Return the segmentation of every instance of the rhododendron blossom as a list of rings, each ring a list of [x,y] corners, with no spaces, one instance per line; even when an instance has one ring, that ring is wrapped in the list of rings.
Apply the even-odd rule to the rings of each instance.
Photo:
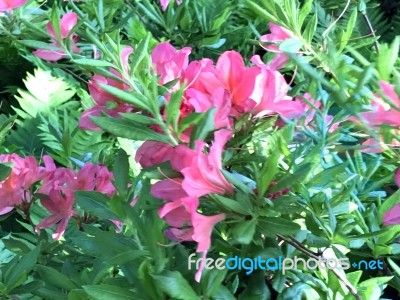
[[[266,65],[262,61],[258,55],[251,57],[252,62],[260,68],[260,76],[257,77],[257,82],[258,92],[256,96],[253,96],[257,104],[252,110],[253,114],[257,117],[261,117],[266,115],[277,114],[289,119],[301,116],[304,112],[304,107],[302,104],[292,100],[287,94],[289,89],[289,86],[282,74]]]
[[[256,100],[250,96],[254,96],[256,85],[256,79],[260,72],[259,68],[255,67],[251,67],[247,68],[244,63],[242,56],[238,52],[232,51],[227,51],[220,56],[217,62],[216,67],[219,71],[223,79],[227,89],[230,91],[232,99],[232,107],[236,109],[240,113],[245,113],[251,110],[256,104]],[[259,93],[260,91],[255,92]]]
[[[193,197],[200,197],[210,193],[222,194],[226,193],[233,194],[233,186],[226,180],[221,171],[222,167],[221,157],[224,146],[231,136],[232,132],[228,130],[220,130],[215,133],[215,138],[208,155],[202,152],[205,145],[204,142],[198,141],[196,143],[196,150],[192,153],[193,159],[191,164],[181,170],[184,177],[182,184],[183,189],[185,190],[187,194]]]
[[[191,48],[187,47],[180,50],[176,50],[172,45],[167,42],[165,42],[157,45],[153,50],[151,56],[152,61],[156,69],[157,74],[161,75],[160,84],[164,84],[174,80],[180,77],[183,70],[188,66],[188,62],[189,56],[191,52]]]
[[[62,47],[54,30],[54,26],[50,21],[47,25],[46,29],[48,33],[52,38],[53,42],[49,45],[54,47],[54,50],[42,49],[38,49],[32,53],[43,60],[52,61],[57,61],[61,59],[69,56]],[[62,41],[68,37],[68,35],[72,45],[70,49],[74,52],[79,52],[80,50],[76,45],[76,40],[77,36],[70,32],[77,23],[78,19],[78,15],[73,12],[69,12],[62,17],[60,21],[60,33]]]
[[[363,112],[360,113],[361,117],[366,123],[369,126],[373,129],[377,129],[384,124],[399,128],[400,126],[400,99],[395,91],[394,86],[384,81],[380,81],[380,86],[383,94],[392,102],[391,105],[381,98],[379,95],[375,94],[371,102],[371,111]],[[374,138],[367,139],[362,145],[367,147],[362,152],[373,153],[379,153],[385,150],[387,146],[394,147],[400,147],[400,142],[395,139],[388,145],[384,144],[382,136],[378,136],[379,142]],[[348,119],[359,124],[359,119],[353,116]],[[395,129],[394,133],[398,134],[398,129]]]
[[[385,124],[400,127],[400,98],[396,93],[393,86],[388,83],[384,81],[380,81],[380,86],[384,95],[393,103],[394,107],[391,107],[391,105],[382,99],[379,95],[375,95],[375,97],[372,101],[371,106],[371,111],[365,112],[360,113],[361,117],[367,122],[367,124],[373,128]],[[356,117],[351,117],[349,120],[358,121]]]
[[[80,171],[76,173],[72,170],[68,168],[56,168],[52,158],[44,155],[43,159],[47,173],[42,185],[37,193],[48,196],[41,199],[42,205],[52,214],[44,219],[36,226],[36,230],[51,227],[58,223],[55,233],[51,236],[56,240],[60,239],[64,232],[68,224],[70,218],[77,214],[74,208],[75,200],[74,191],[81,190],[101,192],[110,196],[115,192],[115,187],[110,183],[114,176],[103,166],[97,166],[90,163],[85,164]]]
[[[106,77],[101,75],[95,74],[92,78],[88,85],[88,88],[91,96],[95,103],[93,107],[83,112],[79,121],[79,125],[82,129],[91,130],[100,130],[100,128],[92,122],[91,117],[100,117],[102,112],[112,117],[118,118],[120,113],[124,113],[129,112],[133,109],[132,105],[127,104],[123,102],[116,97],[105,91],[100,85],[107,85],[127,91],[132,90],[129,86],[120,81]],[[133,52],[133,48],[126,46],[121,52],[120,57],[122,64],[122,66],[127,73],[129,70],[128,59],[130,54]],[[122,80],[122,75],[114,69],[110,69],[111,73]]]
[[[152,185],[151,190],[151,192],[152,196],[163,200],[169,201],[173,201],[188,196],[186,192],[182,189],[182,183],[183,179],[181,178],[175,178],[171,179],[168,179],[160,181]]]
[[[205,216],[197,212],[198,207],[199,203],[198,199],[188,197],[181,200],[186,209],[191,215],[191,221],[193,229],[192,239],[197,242],[197,247],[196,251],[202,253],[202,260],[199,268],[196,273],[195,278],[196,282],[200,282],[202,272],[205,266],[206,258],[208,252],[211,246],[211,237],[212,231],[215,225],[219,222],[225,219],[225,215],[221,214],[210,216]]]
[[[35,158],[31,156],[23,158],[16,154],[7,154],[3,155],[0,155],[0,162],[5,163],[12,163],[12,170],[9,176],[4,180],[0,182],[0,215],[11,211],[14,206],[18,206],[25,202],[30,202],[31,198],[30,189],[33,184],[41,179],[45,176],[45,172],[44,168],[38,166]]]
[[[9,12],[10,11],[16,8],[23,6],[27,1],[28,0],[0,0],[0,12],[3,11]]]
[[[274,52],[281,52],[279,48],[276,44],[284,41],[290,38],[294,38],[295,36],[292,32],[285,28],[274,23],[270,22],[269,24],[269,28],[271,33],[261,36],[260,40],[261,42],[270,43],[269,45],[265,46],[262,45],[262,47],[269,51]]]

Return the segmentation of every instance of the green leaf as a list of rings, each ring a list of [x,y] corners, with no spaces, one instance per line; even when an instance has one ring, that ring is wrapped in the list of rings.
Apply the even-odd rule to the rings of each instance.
[[[313,0],[306,0],[302,7],[301,8],[299,14],[299,18],[298,22],[300,27],[302,26],[304,21],[311,11],[312,9]]]
[[[181,133],[191,126],[196,125],[205,117],[205,114],[203,113],[193,113],[189,115],[182,120],[179,125],[179,133]]]
[[[400,276],[400,268],[389,256],[387,259],[388,263],[393,270],[399,278]]]
[[[59,51],[60,49],[60,48],[53,45],[47,43],[34,40],[21,40],[17,42],[19,43],[29,47],[37,49],[42,49],[55,51]]]
[[[357,286],[357,289],[362,299],[380,299],[381,296],[383,291],[386,287],[388,282],[394,277],[392,276],[387,276],[383,277],[378,277],[369,279],[362,282]]]
[[[266,192],[278,170],[278,161],[281,154],[278,150],[274,152],[273,151],[272,155],[267,158],[264,163],[261,170],[256,179],[257,181],[257,187],[258,199],[263,199]]]
[[[124,300],[132,300],[143,299],[136,293],[132,291],[127,288],[122,287],[113,285],[101,284],[103,285],[87,285],[82,287],[88,295],[88,296],[92,297],[97,300],[109,300],[113,299]]]
[[[278,234],[287,235],[291,235],[295,234],[300,230],[300,226],[296,223],[287,220],[282,218],[276,217],[266,217],[262,218],[259,218],[257,226],[259,227],[261,232],[265,235],[270,236],[274,236]]]
[[[235,296],[230,292],[228,288],[222,285],[220,285],[216,293],[213,297],[212,299],[215,300],[236,300]]]
[[[107,196],[98,192],[90,191],[77,191],[73,193],[75,194],[75,198],[81,209],[82,209],[92,214],[97,217],[107,219],[114,219],[118,220],[120,218],[108,208],[108,202],[111,200]]]
[[[195,127],[191,135],[190,140],[190,144],[192,148],[194,146],[194,142],[198,140],[205,140],[208,134],[213,130],[214,130],[214,117],[216,109],[215,106],[205,113],[205,117],[202,119],[200,121]]]
[[[142,61],[148,54],[148,47],[151,36],[151,35],[149,32],[144,39],[142,39],[134,51],[131,61],[133,62],[130,65],[130,71],[134,74],[136,70],[139,65]]]
[[[7,286],[9,290],[12,290],[16,285],[22,276],[26,276],[32,270],[36,263],[37,258],[40,252],[40,245],[33,249],[33,250],[21,257],[15,257],[10,263],[14,264],[12,268],[7,269],[7,270],[3,275],[3,281]]]
[[[114,65],[106,61],[99,60],[95,59],[90,59],[84,58],[82,59],[77,59],[71,60],[71,62],[76,64],[88,67],[94,67],[98,68],[105,67],[114,67]]]
[[[0,181],[2,181],[6,179],[10,174],[12,170],[12,164],[6,163],[0,163]]]
[[[222,283],[226,275],[228,270],[226,269],[220,270],[216,268],[209,270],[205,270],[204,275],[202,275],[201,285],[202,285],[203,294],[207,297],[212,297],[216,294]]]
[[[149,140],[158,141],[165,143],[168,143],[168,138],[161,134],[155,132],[149,128],[140,124],[128,120],[111,118],[107,117],[92,117],[93,122],[105,131],[110,133],[118,137],[121,137],[137,141],[145,141]]]
[[[160,275],[153,275],[154,280],[155,279],[158,286],[161,290],[174,299],[187,300],[197,300],[200,298],[195,292],[184,277],[179,272],[175,271],[167,271]]]
[[[277,19],[273,14],[274,13],[273,10],[274,10],[271,6],[268,10],[263,8],[253,0],[245,0],[246,4],[251,10],[264,19],[265,22],[270,22],[279,23]],[[264,5],[266,5],[269,3],[266,1],[264,1]],[[269,12],[272,11],[272,13]]]
[[[139,258],[143,259],[145,256],[149,255],[148,251],[144,250],[129,250],[124,252],[116,254],[116,255],[106,260],[105,263],[110,266],[119,265],[123,265],[134,260]]]
[[[20,295],[33,293],[39,289],[44,287],[45,285],[46,284],[42,281],[34,280],[19,286],[15,288],[8,293],[11,295]]]
[[[135,94],[134,92],[130,92],[123,90],[120,89],[116,87],[104,84],[100,84],[101,88],[105,91],[111,94],[116,97],[122,101],[133,105],[138,108],[151,112],[150,108],[147,104],[145,99],[140,95]]]
[[[160,122],[159,122],[155,119],[142,114],[134,113],[120,113],[120,117],[121,115],[123,119],[126,119],[134,122],[139,124],[146,125],[160,124]]]
[[[70,290],[79,287],[73,283],[67,276],[54,269],[53,268],[41,265],[37,265],[36,268],[42,280],[47,283],[55,286],[59,288]]]
[[[333,179],[339,174],[343,172],[346,168],[348,164],[347,162],[326,169],[322,171],[315,175],[315,177],[311,180],[310,180],[309,184],[313,186],[323,186],[328,184],[332,182],[332,178]]]
[[[167,106],[166,105],[167,123],[171,125],[176,132],[177,131],[178,123],[181,114],[180,113],[180,108],[184,91],[185,91],[184,86],[182,86],[179,90],[173,93],[172,94],[169,102]]]
[[[303,34],[307,42],[311,43],[317,27],[318,19],[317,13],[315,13],[311,19],[307,24]]]
[[[380,51],[378,55],[377,62],[377,68],[382,79],[388,81],[390,80],[390,77],[393,71],[396,61],[399,57],[400,37],[396,36],[389,48],[387,44],[384,44],[380,45]]]
[[[354,236],[347,236],[346,238],[350,240],[367,239],[368,239],[380,236],[386,234],[388,230],[386,227],[385,229],[379,230],[372,232],[363,234],[359,234]]]
[[[346,30],[341,37],[341,39],[339,42],[339,51],[342,51],[348,43],[352,35],[354,28],[356,24],[358,12],[357,14],[357,9],[356,7],[353,11],[347,24]]]
[[[240,294],[238,299],[241,300],[267,300],[271,299],[271,294],[269,289],[266,283],[264,272],[258,271],[254,273],[253,273],[249,280],[249,281],[245,290]]]
[[[238,201],[215,194],[209,196],[222,206],[229,211],[231,211],[244,215],[249,215],[250,213],[246,208],[241,205]]]
[[[289,38],[280,43],[279,48],[281,50],[284,52],[292,53],[296,53],[299,51],[303,44],[302,43],[299,39],[295,38]]]
[[[27,91],[18,88],[19,95],[15,96],[22,110],[14,109],[24,120],[32,117],[36,117],[39,113],[49,113],[50,110],[54,108],[58,108],[73,97],[76,91],[65,81],[63,79],[52,76],[51,71],[46,71],[39,69],[35,69],[33,75],[29,73],[24,81]]]
[[[257,219],[253,219],[249,220],[246,220],[237,224],[233,227],[233,237],[240,243],[245,245],[250,244],[253,239],[255,233],[257,221]]]
[[[127,193],[128,186],[129,180],[129,159],[127,153],[122,149],[120,149],[115,160],[114,165],[113,171],[115,186],[117,190],[120,195],[126,195]]]
[[[228,171],[223,169],[221,169],[221,171],[225,178],[236,187],[237,187],[244,192],[248,194],[254,194],[251,188],[249,187],[238,179],[232,174]]]
[[[57,6],[57,3],[55,2],[54,1],[51,11],[50,21],[53,28],[53,30],[56,36],[56,39],[58,43],[62,43],[61,28],[60,16],[60,12]]]
[[[150,263],[148,260],[144,260],[139,267],[138,272],[138,276],[142,285],[144,288],[146,292],[150,297],[148,298],[155,299],[162,299],[166,297],[163,297],[162,289],[158,287],[153,277],[152,276],[152,266],[151,268]]]
[[[322,237],[309,233],[307,236],[306,241],[307,245],[311,246],[312,247],[321,247],[319,248],[325,247],[329,247],[330,245],[330,241]]]

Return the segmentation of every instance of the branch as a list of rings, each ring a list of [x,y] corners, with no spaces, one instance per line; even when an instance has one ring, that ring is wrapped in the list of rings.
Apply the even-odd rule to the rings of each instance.
[[[370,32],[373,37],[376,38],[375,31],[373,28],[371,23],[368,17],[366,10],[364,10],[361,12],[368,27]],[[377,40],[375,39],[374,44],[375,49],[378,54],[379,52],[379,45]]]
[[[291,245],[298,250],[308,256],[318,260],[323,256],[320,254],[313,252],[302,245],[302,244],[292,237],[286,237],[282,235],[278,234],[277,237]],[[356,300],[362,300],[361,296],[358,293],[356,288],[345,278],[335,269],[331,269],[329,268],[332,272],[346,287]]]

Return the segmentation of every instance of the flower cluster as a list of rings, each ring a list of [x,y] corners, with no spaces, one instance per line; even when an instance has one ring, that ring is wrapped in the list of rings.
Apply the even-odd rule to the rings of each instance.
[[[197,241],[197,251],[206,256],[211,244],[211,233],[214,225],[225,218],[224,214],[209,216],[199,213],[200,198],[212,194],[234,194],[234,188],[224,177],[222,171],[222,155],[225,145],[234,134],[233,130],[235,121],[245,114],[258,118],[274,115],[279,115],[284,120],[305,118],[305,126],[309,125],[322,105],[319,100],[314,100],[308,93],[293,99],[287,95],[290,87],[279,70],[287,63],[287,58],[276,45],[288,38],[296,38],[289,31],[275,24],[270,24],[271,33],[262,37],[262,41],[270,44],[264,48],[277,54],[269,64],[265,64],[257,54],[250,58],[251,66],[246,66],[243,57],[236,51],[226,51],[220,56],[215,64],[209,59],[188,61],[192,49],[188,47],[178,50],[167,42],[160,43],[152,50],[151,57],[160,85],[170,85],[170,93],[184,88],[179,114],[179,122],[192,113],[203,113],[214,108],[214,140],[210,143],[200,140],[196,141],[194,150],[187,145],[193,128],[189,127],[177,138],[182,143],[174,147],[168,144],[152,141],[145,141],[136,153],[136,159],[144,169],[166,161],[171,163],[172,168],[180,174],[178,178],[169,178],[155,183],[151,189],[152,196],[166,201],[159,211],[159,215],[170,226],[164,233],[169,239],[177,241]],[[100,116],[101,111],[113,117],[119,117],[119,112],[127,112],[134,109],[131,105],[125,104],[102,89],[99,83],[106,84],[124,90],[130,90],[126,84],[95,74],[89,86],[90,93],[96,103],[95,107],[85,112],[80,121],[81,127],[87,129],[99,129],[90,121],[90,116]],[[126,47],[121,54],[124,69],[128,69],[128,57],[133,49]],[[329,127],[329,132],[335,131],[339,127],[339,122],[333,123],[333,116],[327,115],[325,120]],[[383,92],[394,100],[390,87],[383,83]],[[391,113],[381,122],[391,122],[396,119]],[[196,281],[201,279],[202,265],[196,275]],[[270,196],[275,198],[289,192],[285,191]],[[111,69],[112,73],[122,79],[122,75]],[[167,103],[170,99],[171,94],[166,94],[165,99]],[[161,109],[161,113],[166,119],[165,111]],[[160,129],[156,126],[152,126],[155,131]],[[367,117],[369,113],[365,112],[362,116]]]
[[[231,130],[222,129],[215,132],[214,140],[208,154],[203,152],[205,145],[203,141],[196,141],[196,149],[191,149],[185,145],[175,147],[165,144],[149,141],[144,143],[137,152],[136,159],[144,168],[169,160],[174,170],[180,173],[180,177],[166,179],[158,182],[152,186],[151,193],[154,197],[167,201],[159,211],[159,216],[171,226],[165,233],[168,238],[178,241],[194,241],[198,242],[197,251],[202,252],[204,259],[211,244],[211,233],[214,225],[225,218],[224,214],[209,216],[202,215],[198,212],[199,204],[199,197],[212,193],[221,194],[233,194],[234,190],[232,185],[227,181],[221,172],[222,166],[221,157],[224,146],[231,136]],[[196,274],[196,281],[200,280],[203,265]]]
[[[193,150],[187,144],[192,129],[188,128],[179,138],[183,143],[175,147],[159,142],[145,141],[136,153],[136,160],[145,168],[167,161],[171,163],[172,168],[179,173],[179,177],[165,179],[154,184],[151,189],[151,193],[154,197],[167,201],[159,210],[159,215],[170,226],[164,233],[169,239],[177,241],[197,241],[197,252],[201,252],[204,259],[211,245],[211,234],[214,226],[225,218],[224,214],[206,215],[199,213],[200,198],[213,194],[234,195],[234,187],[225,178],[222,172],[222,155],[225,146],[232,136],[234,122],[244,114],[249,114],[256,118],[276,114],[288,119],[300,117],[309,109],[304,101],[295,101],[287,95],[289,87],[282,74],[277,71],[283,64],[274,59],[272,64],[265,64],[259,56],[252,57],[253,66],[247,67],[241,55],[234,51],[223,52],[215,64],[209,59],[189,62],[190,48],[176,49],[165,41],[154,48],[151,57],[161,85],[174,82],[171,92],[184,87],[179,121],[194,112],[199,113],[207,112],[210,108],[215,108],[214,123],[215,133],[211,145],[201,140],[196,141]],[[201,265],[194,278],[199,282],[204,265]],[[168,94],[165,101],[169,101]]]
[[[10,175],[4,180],[0,182],[0,214],[4,214],[11,211],[15,207],[21,207],[24,211],[28,210],[35,197],[39,198],[42,205],[49,211],[51,215],[45,218],[36,226],[36,230],[48,228],[58,224],[55,232],[52,237],[57,241],[62,236],[68,224],[69,219],[78,213],[74,210],[75,198],[74,191],[80,190],[101,192],[109,196],[113,195],[115,189],[111,182],[113,175],[105,166],[87,163],[77,172],[71,169],[57,167],[51,157],[46,155],[42,158],[44,162],[44,167],[39,166],[35,158],[31,156],[23,158],[16,154],[9,154],[5,155],[0,155],[0,162],[5,163],[12,163],[13,167]],[[36,183],[41,181],[41,186],[37,189]]]

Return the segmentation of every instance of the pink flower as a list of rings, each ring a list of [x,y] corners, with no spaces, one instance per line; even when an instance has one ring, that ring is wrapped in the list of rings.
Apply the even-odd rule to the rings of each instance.
[[[371,102],[371,111],[365,112],[361,112],[360,114],[362,118],[371,128],[376,129],[385,124],[396,127],[400,127],[400,106],[400,99],[392,85],[384,81],[380,81],[380,86],[383,93],[390,100],[394,106],[394,108],[377,95],[375,97]],[[368,147],[361,151],[371,153],[379,153],[385,150],[388,146],[393,147],[399,147],[400,143],[394,138],[391,144],[385,145],[383,141],[383,137],[379,136],[379,142],[371,138],[364,142],[363,145]],[[359,123],[359,119],[355,117],[350,117],[349,120]],[[398,134],[398,129],[394,130],[394,134]]]
[[[362,112],[361,115],[362,117],[371,127],[376,128],[381,125],[386,124],[398,127],[400,126],[400,111],[397,109],[400,109],[400,98],[396,93],[393,86],[385,81],[381,81],[380,86],[384,95],[392,101],[395,107],[393,108],[386,102],[376,94],[374,98],[371,103],[371,111],[367,112]],[[350,120],[357,122],[359,121],[353,116]]]
[[[204,264],[208,251],[211,246],[211,236],[214,226],[219,222],[225,219],[225,215],[221,214],[210,216],[204,216],[197,212],[199,204],[198,198],[194,197],[183,197],[167,203],[159,210],[159,216],[164,219],[166,223],[172,226],[165,231],[165,234],[167,238],[181,242],[184,241],[193,241],[197,242],[197,252],[202,252],[203,260],[195,276],[195,280],[199,283],[204,266]]]
[[[304,112],[304,108],[303,104],[292,100],[287,94],[289,89],[289,85],[286,82],[282,74],[266,65],[262,61],[258,55],[251,57],[251,61],[260,69],[261,73],[257,78],[256,88],[257,94],[253,96],[257,104],[252,110],[255,117],[262,117],[266,115],[277,114],[289,119],[300,117]]]
[[[168,201],[174,201],[181,198],[186,197],[188,196],[186,192],[184,191],[182,187],[182,183],[183,179],[181,178],[176,178],[172,179],[168,179],[160,181],[152,185],[151,190],[151,194],[153,197]]]
[[[400,224],[400,203],[398,204],[397,204],[393,207],[384,213],[382,218],[383,220],[383,224],[386,226]]]
[[[28,0],[0,0],[0,11],[4,11],[8,12],[16,8],[23,6],[27,1]]]
[[[185,198],[181,198],[167,203],[159,209],[159,214],[160,218],[163,218],[166,223],[173,227],[178,228],[189,226],[191,225],[191,213],[185,207],[182,202]]]
[[[33,52],[33,54],[40,58],[44,60],[51,61],[57,61],[63,58],[68,57],[68,55],[61,46],[57,36],[54,30],[53,24],[49,22],[46,29],[49,35],[52,37],[53,41],[50,45],[55,47],[55,50],[39,49]],[[80,51],[75,42],[77,36],[70,33],[72,29],[77,23],[78,19],[78,15],[72,12],[68,12],[62,17],[60,21],[60,28],[61,32],[60,33],[62,41],[70,35],[69,38],[72,44],[72,52],[78,52]]]
[[[256,67],[247,68],[244,64],[243,58],[238,52],[232,51],[227,51],[222,54],[217,61],[216,68],[220,72],[221,76],[224,80],[225,85],[227,89],[231,94],[232,107],[236,109],[240,113],[245,113],[251,110],[256,104],[256,100],[252,97],[255,91],[257,78],[260,74],[260,69]]]
[[[79,127],[86,130],[101,130],[98,126],[92,122],[91,117],[100,117],[102,112],[114,118],[119,118],[121,113],[129,112],[133,110],[133,106],[123,102],[116,97],[107,92],[100,86],[101,84],[111,86],[122,90],[129,91],[130,87],[120,81],[95,74],[92,78],[88,85],[90,94],[96,104],[93,107],[83,112],[79,121]],[[133,50],[131,47],[127,46],[121,51],[120,57],[122,65],[126,72],[129,72],[128,59]],[[122,75],[114,69],[110,69],[110,72],[114,74],[117,77],[122,79]]]
[[[97,166],[90,163],[84,165],[82,169],[77,173],[70,169],[66,168],[56,168],[54,162],[51,157],[45,156],[43,159],[47,173],[42,185],[38,192],[40,194],[47,195],[40,200],[42,204],[51,214],[50,216],[45,218],[36,226],[36,230],[51,227],[58,224],[55,232],[52,236],[54,240],[60,239],[66,229],[70,218],[78,214],[74,209],[75,200],[74,192],[78,190],[97,191],[112,196],[115,190],[114,186],[111,183],[113,176],[104,166]],[[117,226],[119,221],[115,220]]]
[[[76,182],[74,185],[74,190],[96,191],[101,193],[106,194],[111,197],[115,191],[115,187],[111,182],[113,179],[113,174],[104,166],[99,165],[95,165],[91,163],[86,163],[78,173],[76,177]]]
[[[194,108],[196,113],[205,112],[214,107],[217,109],[214,116],[214,126],[216,129],[225,128],[231,128],[231,121],[229,116],[231,109],[231,104],[229,92],[221,87],[216,89],[212,95],[206,94],[199,91],[195,89],[188,89],[185,96],[190,97],[188,101]]]
[[[381,153],[386,150],[390,147],[395,148],[400,148],[400,142],[394,138],[390,144],[385,144],[382,136],[379,136],[379,141],[375,140],[374,138],[370,138],[365,141],[362,145],[362,146],[367,147],[361,150],[361,151],[365,153]]]
[[[211,237],[212,231],[215,225],[219,222],[225,219],[225,215],[221,214],[210,216],[205,216],[198,213],[197,211],[199,204],[199,200],[196,198],[188,197],[182,199],[182,202],[185,207],[186,211],[190,212],[191,216],[191,220],[193,231],[192,239],[197,242],[197,247],[196,252],[202,252],[202,260],[199,268],[195,276],[195,281],[200,282],[201,277],[205,264],[206,258],[208,251],[211,246]]]
[[[189,56],[191,52],[191,48],[187,47],[180,50],[176,50],[169,42],[164,42],[157,45],[153,50],[151,56],[152,61],[156,69],[157,74],[161,75],[160,84],[165,84],[176,79],[180,77],[182,72],[188,65],[189,60]]]
[[[13,164],[12,170],[9,176],[4,180],[0,182],[0,212],[5,213],[11,211],[14,206],[19,206],[24,202],[28,202],[32,199],[29,190],[34,183],[42,179],[45,175],[44,168],[38,166],[35,158],[31,156],[23,158],[16,154],[7,154],[5,155],[0,155],[0,162]]]
[[[193,227],[188,227],[183,229],[179,228],[169,227],[164,232],[165,237],[171,240],[176,241],[181,241],[179,242],[186,241],[193,241],[192,237],[193,233]]]
[[[182,72],[182,81],[186,81],[187,84],[186,89],[190,89],[189,88],[197,90],[202,93],[213,94],[215,90],[221,87],[225,87],[224,80],[221,75],[220,71],[215,67],[212,60],[208,59],[203,59],[199,61],[194,61],[190,62],[188,66]]]
[[[138,149],[136,153],[135,160],[144,168],[145,168],[170,160],[173,151],[173,147],[168,144],[163,143],[154,141],[145,141]]]
[[[50,160],[47,161],[45,161],[46,168],[51,170],[45,178],[41,187],[37,193],[45,195],[49,197],[41,199],[41,203],[51,214],[50,216],[43,219],[36,227],[37,231],[44,228],[49,228],[58,223],[55,233],[52,236],[54,240],[58,240],[63,234],[71,217],[78,213],[72,209],[75,201],[74,195],[76,176],[75,172],[73,170],[66,168],[53,168],[54,163]]]
[[[263,42],[272,43],[272,44],[262,47],[269,51],[274,52],[281,52],[276,44],[282,42],[287,39],[292,38],[295,36],[292,32],[285,28],[271,22],[270,24],[269,22],[269,28],[271,33],[261,36],[260,41]]]
[[[162,9],[164,12],[167,8],[171,0],[160,0],[160,3],[162,7]],[[179,6],[182,2],[182,0],[176,0],[176,2]]]
[[[222,194],[226,193],[233,194],[233,186],[226,180],[221,171],[222,167],[222,163],[221,160],[223,148],[225,144],[231,136],[232,132],[224,129],[215,132],[215,138],[208,155],[202,152],[204,147],[204,142],[198,141],[196,143],[196,150],[191,153],[192,160],[191,164],[182,169],[181,172],[184,176],[184,179],[182,183],[182,187],[189,196],[194,197],[200,197],[210,193]]]
[[[394,176],[394,180],[397,186],[400,188],[400,168],[398,169],[397,170]]]

